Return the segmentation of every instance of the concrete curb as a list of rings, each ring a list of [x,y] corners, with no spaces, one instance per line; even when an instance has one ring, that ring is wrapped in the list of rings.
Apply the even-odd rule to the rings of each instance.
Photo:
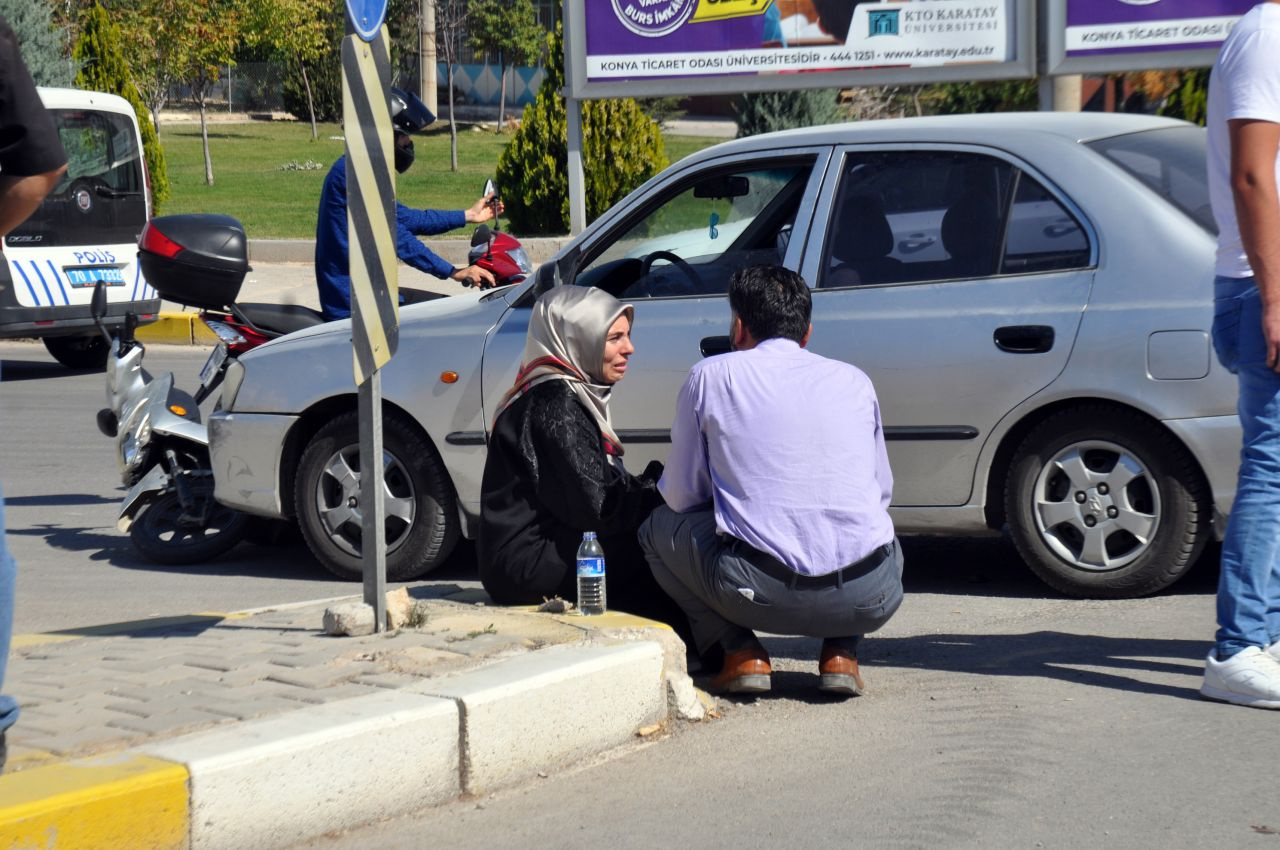
[[[377,819],[407,813],[469,793],[497,789],[624,743],[640,728],[667,717],[664,654],[657,641],[559,645],[403,689],[325,704],[147,745],[107,756],[71,760],[0,777],[0,847],[112,848],[119,847],[192,848],[284,847],[333,830],[355,827]]]

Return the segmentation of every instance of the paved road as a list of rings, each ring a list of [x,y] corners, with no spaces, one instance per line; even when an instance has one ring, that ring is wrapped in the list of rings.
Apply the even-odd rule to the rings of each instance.
[[[1212,555],[1170,593],[1154,599],[1109,602],[1062,600],[1029,577],[1004,541],[906,541],[908,598],[900,615],[863,651],[870,693],[849,703],[828,703],[813,691],[813,641],[768,638],[778,668],[773,697],[728,705],[722,717],[533,784],[313,843],[312,847],[465,847],[736,846],[1280,848],[1280,800],[1274,781],[1280,754],[1277,714],[1205,703],[1195,694],[1212,627]],[[0,342],[0,477],[8,496],[10,545],[20,562],[17,632],[45,631],[158,615],[245,608],[356,593],[356,585],[329,580],[300,543],[263,550],[244,545],[212,564],[190,568],[155,567],[139,559],[113,525],[119,492],[111,442],[97,433],[92,415],[102,403],[102,376],[70,373],[53,363],[40,345]],[[152,346],[147,361],[190,381],[205,352]],[[475,570],[465,550],[435,578],[469,585]]]
[[[1003,542],[914,541],[906,544],[908,597],[899,615],[863,648],[867,695],[845,703],[827,701],[815,691],[814,640],[766,638],[775,662],[774,695],[751,702],[730,703],[720,720],[678,728],[668,738],[638,744],[581,768],[477,800],[464,801],[303,845],[311,850],[549,847],[812,848],[1259,848],[1280,848],[1280,800],[1275,780],[1280,759],[1280,714],[1201,701],[1196,694],[1212,627],[1213,569],[1203,564],[1171,593],[1154,599],[1104,602],[1060,599],[1027,577]]]
[[[22,633],[49,631],[158,616],[179,615],[202,611],[228,611],[360,593],[360,585],[331,579],[300,541],[266,549],[244,543],[216,561],[198,567],[164,567],[142,560],[114,524],[122,491],[115,460],[115,443],[98,432],[93,415],[105,404],[103,375],[70,372],[53,361],[40,343],[0,342],[0,482],[5,494],[9,545],[19,564],[15,632]],[[208,349],[152,345],[145,359],[151,372],[174,371],[179,386],[192,387]],[[471,552],[465,547],[432,578],[474,585],[474,566],[467,567]]]

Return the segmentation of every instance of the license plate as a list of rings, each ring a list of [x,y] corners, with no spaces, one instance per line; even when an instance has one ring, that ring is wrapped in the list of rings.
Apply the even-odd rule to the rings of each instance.
[[[124,286],[123,269],[116,267],[64,267],[64,271],[71,286],[75,288],[89,287],[100,281],[110,286]]]
[[[216,374],[228,357],[228,350],[225,344],[219,343],[216,348],[212,351],[208,359],[199,373],[199,378],[201,386],[208,385],[212,379]]]

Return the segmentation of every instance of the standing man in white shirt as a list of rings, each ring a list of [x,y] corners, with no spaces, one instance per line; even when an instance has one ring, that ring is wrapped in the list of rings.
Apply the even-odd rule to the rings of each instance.
[[[1224,538],[1217,606],[1218,628],[1215,647],[1208,656],[1201,694],[1207,698],[1259,708],[1280,709],[1280,196],[1276,190],[1280,177],[1280,0],[1267,0],[1243,16],[1224,43],[1211,75],[1208,98],[1208,172],[1211,201],[1219,232],[1215,269],[1214,347],[1220,362],[1238,377],[1243,446],[1236,496]]]

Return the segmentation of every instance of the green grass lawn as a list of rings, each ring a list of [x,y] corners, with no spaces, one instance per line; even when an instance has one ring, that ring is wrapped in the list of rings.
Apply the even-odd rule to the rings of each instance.
[[[307,122],[253,122],[208,125],[215,185],[206,187],[199,124],[167,124],[160,129],[173,193],[160,212],[166,214],[205,212],[228,214],[242,221],[250,238],[313,238],[316,209],[326,171],[344,150],[339,124],[320,124],[318,140],[313,142]],[[446,127],[415,136],[417,159],[412,169],[397,178],[398,200],[410,206],[453,210],[468,207],[479,197],[486,179],[492,178],[500,155],[511,135],[459,127],[459,172],[450,171],[449,135]],[[721,140],[701,137],[667,136],[667,155],[672,162]],[[282,170],[289,162],[304,163],[311,160],[324,166],[315,170]]]

